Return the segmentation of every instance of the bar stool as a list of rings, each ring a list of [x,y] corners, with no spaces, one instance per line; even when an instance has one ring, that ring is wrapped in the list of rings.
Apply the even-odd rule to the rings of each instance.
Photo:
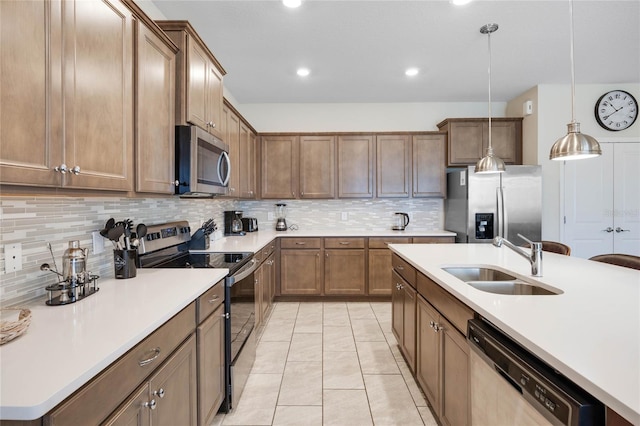
[[[571,248],[569,246],[559,242],[551,241],[541,241],[542,245],[542,250],[545,251],[569,256],[571,252]],[[528,243],[524,247],[531,247]]]
[[[590,260],[606,263],[629,268],[640,270],[640,257],[632,255],[624,254],[604,254],[591,257]]]

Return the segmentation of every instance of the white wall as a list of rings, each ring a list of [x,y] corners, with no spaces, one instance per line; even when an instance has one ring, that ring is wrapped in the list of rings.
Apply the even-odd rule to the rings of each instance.
[[[563,162],[552,161],[548,159],[550,150],[555,141],[567,133],[567,125],[571,120],[571,85],[554,85],[544,84],[531,89],[508,103],[506,112],[521,110],[523,101],[531,96],[534,101],[534,114],[525,118],[527,125],[524,137],[528,163],[537,157],[537,163],[542,165],[543,181],[543,202],[542,235],[543,239],[560,241],[562,220],[564,212],[563,199]],[[575,120],[581,124],[581,132],[589,135],[602,142],[640,142],[640,123],[636,123],[629,129],[617,132],[608,131],[597,125],[594,112],[595,104],[601,95],[610,90],[617,89],[625,90],[632,94],[636,99],[640,99],[640,83],[592,85],[576,85],[575,106]]]
[[[486,102],[441,102],[439,103],[361,103],[317,104],[246,104],[234,105],[258,132],[311,132],[366,131],[374,132],[393,131],[437,131],[437,124],[448,117],[486,117],[488,113],[488,106]],[[506,107],[505,102],[492,102],[492,115],[499,117],[504,116]]]

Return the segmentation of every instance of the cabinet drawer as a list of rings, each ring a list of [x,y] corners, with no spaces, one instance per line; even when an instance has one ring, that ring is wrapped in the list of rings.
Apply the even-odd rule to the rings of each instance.
[[[389,244],[407,244],[411,243],[411,238],[407,237],[373,237],[369,239],[368,245],[370,249],[386,249]]]
[[[275,240],[272,241],[264,247],[263,247],[261,251],[262,253],[263,259],[266,260],[268,256],[269,256],[274,252],[275,248]]]
[[[357,249],[364,248],[364,244],[365,240],[364,238],[324,238],[325,249]]]
[[[281,240],[281,248],[286,249],[317,249],[321,248],[321,238],[290,238],[288,237]]]
[[[224,300],[224,280],[221,280],[203,294],[197,300],[197,324],[199,324],[207,318],[217,307],[221,305]]]
[[[458,329],[462,334],[466,336],[467,330],[467,321],[473,318],[474,312],[468,307],[453,296],[443,289],[436,283],[422,273],[418,273],[418,292]]]
[[[102,421],[112,412],[169,356],[188,335],[193,333],[195,329],[195,303],[192,303],[107,368],[88,384],[74,394],[64,402],[45,416],[45,424],[57,425],[98,424]]]
[[[413,243],[416,244],[421,244],[444,243],[455,243],[455,237],[451,236],[452,237],[414,237],[413,239]]]
[[[392,266],[394,270],[406,280],[412,287],[416,288],[416,272],[415,268],[396,254],[394,253],[392,257]]]

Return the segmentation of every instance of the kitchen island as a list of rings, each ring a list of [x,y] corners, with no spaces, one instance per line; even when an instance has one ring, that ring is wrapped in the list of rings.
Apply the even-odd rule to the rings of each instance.
[[[46,306],[43,300],[28,306],[32,314],[31,323],[26,333],[0,347],[0,420],[31,420],[41,417],[140,342],[227,275],[228,269],[138,269],[136,278],[98,280],[99,292],[75,303],[61,306]]]
[[[543,276],[533,279],[529,262],[508,248],[497,248],[489,244],[469,244],[407,245],[389,245],[393,251],[456,298],[484,317],[524,347],[634,424],[640,424],[640,272],[597,262],[544,252],[543,257]],[[561,290],[563,294],[551,295],[500,295],[477,290],[442,269],[454,266],[482,266],[496,269]]]

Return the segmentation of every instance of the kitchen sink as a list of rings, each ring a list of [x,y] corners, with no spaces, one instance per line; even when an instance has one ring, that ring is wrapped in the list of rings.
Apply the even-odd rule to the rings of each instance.
[[[442,269],[452,275],[471,286],[481,291],[497,294],[506,295],[553,295],[562,294],[561,290],[550,287],[543,287],[523,279],[495,269],[483,267],[447,267]]]

